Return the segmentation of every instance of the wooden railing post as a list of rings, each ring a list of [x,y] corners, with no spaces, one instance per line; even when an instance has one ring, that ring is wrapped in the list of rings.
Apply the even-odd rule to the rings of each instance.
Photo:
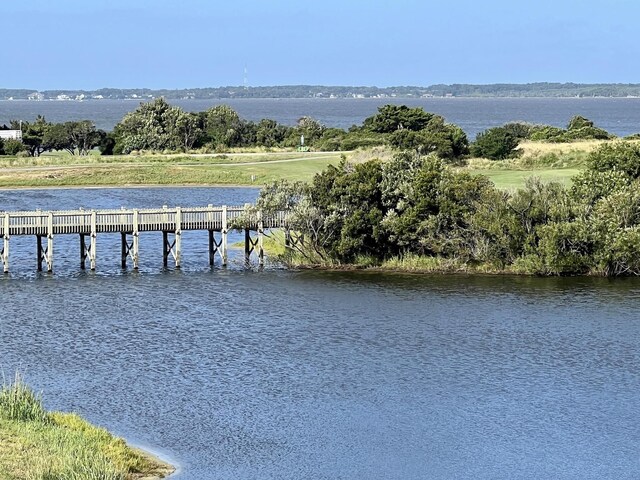
[[[96,269],[96,254],[97,232],[97,214],[95,210],[91,212],[91,236],[89,257],[90,259],[90,268],[92,271]]]
[[[258,211],[257,215],[258,217],[258,223],[257,227],[258,231],[258,249],[259,265],[264,267],[264,250],[263,246],[264,226],[263,220],[262,211]]]
[[[227,207],[225,204],[222,208],[222,218],[221,241],[221,246],[222,266],[227,266],[227,241],[228,228],[227,211]]]
[[[177,206],[175,217],[175,244],[174,246],[175,250],[174,254],[175,266],[176,268],[180,268],[181,264],[181,235],[182,215],[181,208]]]
[[[133,251],[132,252],[133,268],[137,270],[139,266],[139,212],[137,209],[133,211],[133,218],[132,247]]]
[[[48,219],[47,232],[48,230],[47,239],[47,249],[46,254],[47,270],[49,273],[53,271],[53,212],[49,212]]]
[[[3,241],[2,259],[3,267],[3,271],[5,274],[9,272],[9,248],[10,230],[9,232],[10,224],[10,217],[9,213],[5,213],[4,218]]]

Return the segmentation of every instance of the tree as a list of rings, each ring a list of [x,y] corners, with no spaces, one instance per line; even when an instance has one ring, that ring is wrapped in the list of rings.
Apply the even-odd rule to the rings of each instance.
[[[94,123],[89,120],[82,120],[84,121],[68,122],[66,123],[70,138],[73,146],[79,155],[88,155],[89,151],[99,145],[102,139],[104,133],[97,129]]]
[[[519,143],[518,139],[511,134],[508,130],[502,127],[494,127],[486,130],[478,134],[475,141],[471,147],[472,156],[485,158],[493,160],[501,160],[514,157],[520,154],[517,149]]]
[[[565,131],[564,129],[552,126],[546,125],[537,125],[533,127],[529,138],[533,141],[559,142],[566,142]]]
[[[433,153],[437,154],[440,158],[449,160],[458,159],[470,152],[466,134],[457,126],[445,123],[443,117],[434,114],[424,127],[418,131],[406,129],[400,129],[393,132],[389,135],[389,143],[395,148],[401,150],[413,150],[420,154],[426,154]]]
[[[544,273],[556,275],[567,274],[585,274],[593,267],[593,256],[595,248],[595,242],[592,230],[587,223],[580,221],[568,222],[550,223],[540,227],[538,231],[540,237],[539,244],[539,254],[545,269]]]
[[[594,139],[609,139],[615,137],[606,131],[600,128],[596,127],[592,121],[580,115],[575,115],[569,122],[566,130],[564,129],[547,125],[540,125],[532,126],[529,138],[534,141],[561,142],[569,142],[577,140]]]
[[[304,136],[304,144],[307,146],[312,146],[322,137],[326,127],[316,120],[308,116],[304,116],[297,120],[296,128],[290,130],[290,135],[287,142],[289,146],[296,146],[300,144],[301,137]]]
[[[70,139],[68,131],[64,123],[58,123],[56,124],[51,124],[46,130],[43,137],[42,143],[46,148],[48,150],[65,150],[74,155],[75,152]]]
[[[173,132],[176,139],[179,139],[180,146],[185,152],[191,149],[203,139],[204,133],[200,119],[198,115],[194,113],[179,111],[176,116]]]
[[[378,113],[365,119],[363,123],[363,128],[372,131],[379,133],[390,133],[399,130],[405,129],[413,131],[419,131],[425,128],[434,115],[425,111],[422,107],[410,108],[405,105],[393,105],[389,104],[378,108]]]
[[[21,129],[22,133],[22,142],[27,148],[29,155],[36,157],[40,155],[48,149],[43,143],[44,136],[51,123],[47,123],[44,116],[38,115],[35,121],[31,122],[14,120],[10,121],[12,129]]]
[[[511,122],[506,124],[501,128],[503,128],[512,135],[519,140],[524,140],[529,139],[533,130],[534,126],[528,123],[520,122]]]
[[[96,129],[95,125],[89,120],[73,121],[49,125],[43,137],[43,145],[49,150],[65,150],[73,155],[88,155],[89,151],[99,145],[105,133]]]
[[[258,145],[270,148],[282,145],[289,132],[289,128],[283,125],[278,124],[275,120],[267,119],[263,119],[256,125],[256,141]]]
[[[208,141],[216,148],[226,148],[238,146],[242,145],[242,122],[237,112],[227,105],[219,105],[211,108],[204,113],[205,130]]]
[[[158,98],[151,102],[143,103],[134,111],[127,114],[114,128],[114,134],[117,140],[114,151],[127,154],[134,150],[173,150],[182,148],[184,144],[183,140],[178,134],[177,128],[178,120],[183,112],[179,107],[169,105],[164,98]]]
[[[577,116],[572,117],[569,122],[567,126],[567,130],[576,130],[581,129],[585,127],[594,127],[594,122],[580,115],[575,115]]]

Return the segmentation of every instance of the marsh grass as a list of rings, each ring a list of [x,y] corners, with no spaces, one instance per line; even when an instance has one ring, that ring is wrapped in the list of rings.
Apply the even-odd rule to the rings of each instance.
[[[382,269],[395,270],[407,272],[423,272],[427,273],[434,272],[446,272],[450,273],[459,272],[467,272],[470,268],[469,264],[451,259],[447,259],[439,257],[424,256],[413,254],[405,254],[407,255],[398,256],[385,260],[380,266]]]
[[[17,373],[12,383],[5,383],[0,391],[0,478],[10,480],[17,479],[36,480],[128,480],[144,475],[148,478],[161,478],[172,472],[172,468],[157,461],[130,447],[121,439],[113,436],[103,428],[93,426],[76,414],[47,412],[43,406],[41,397],[27,386]]]
[[[49,416],[42,404],[41,396],[33,392],[24,382],[20,374],[16,372],[13,382],[8,384],[5,382],[0,393],[0,417],[11,421],[34,422],[46,423],[49,419]]]

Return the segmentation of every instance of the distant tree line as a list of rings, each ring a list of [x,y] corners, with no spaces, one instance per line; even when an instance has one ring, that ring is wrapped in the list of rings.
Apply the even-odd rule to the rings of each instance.
[[[297,237],[289,244],[288,259],[302,258],[304,262],[329,265],[354,263],[375,265],[389,259],[414,257],[432,259],[443,269],[477,267],[485,270],[547,275],[593,274],[607,276],[640,275],[640,168],[640,145],[628,142],[617,142],[602,146],[590,154],[586,170],[574,178],[572,187],[529,179],[524,187],[512,193],[497,189],[486,177],[453,170],[434,154],[420,155],[414,152],[400,152],[389,162],[371,161],[355,165],[344,162],[336,167],[330,166],[309,184],[280,181],[263,189],[255,208],[267,213],[287,208],[289,222]]]
[[[138,88],[126,89],[106,88],[95,90],[75,90],[67,89],[39,91],[45,99],[55,99],[62,95],[69,98],[130,99],[140,98],[149,99],[163,97],[169,99],[184,99],[189,98],[202,99],[259,98],[314,98],[331,97],[346,98],[353,97],[378,98],[382,97],[417,98],[426,96],[443,97],[448,96],[465,97],[640,97],[640,84],[591,84],[538,82],[523,84],[491,84],[485,85],[463,84],[440,84],[428,86],[406,86],[384,87],[302,85],[242,87],[232,86],[184,89],[158,89]],[[35,91],[27,89],[0,89],[0,99],[28,99]]]

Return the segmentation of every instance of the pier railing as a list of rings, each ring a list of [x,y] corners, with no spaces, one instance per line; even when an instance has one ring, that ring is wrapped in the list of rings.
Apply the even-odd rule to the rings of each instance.
[[[164,245],[163,260],[166,266],[169,255],[173,256],[176,267],[180,267],[181,234],[182,230],[200,230],[209,232],[209,259],[212,266],[217,253],[225,266],[227,261],[227,234],[230,229],[245,230],[245,253],[248,257],[256,249],[261,265],[263,261],[262,235],[265,229],[286,229],[286,212],[282,211],[271,215],[265,215],[252,209],[251,205],[239,206],[217,206],[209,205],[205,207],[185,207],[146,209],[81,210],[58,211],[0,211],[0,236],[3,240],[0,258],[5,273],[9,271],[9,241],[12,236],[28,235],[37,237],[38,269],[42,271],[42,263],[46,263],[48,272],[53,270],[53,239],[55,235],[76,234],[80,236],[81,268],[85,268],[85,260],[91,260],[91,269],[95,269],[96,238],[98,234],[119,233],[122,239],[122,267],[126,267],[127,258],[132,258],[134,268],[138,268],[138,237],[140,232],[162,232]],[[251,232],[257,232],[257,240],[251,239]],[[42,244],[45,237],[47,241],[46,247]]]

